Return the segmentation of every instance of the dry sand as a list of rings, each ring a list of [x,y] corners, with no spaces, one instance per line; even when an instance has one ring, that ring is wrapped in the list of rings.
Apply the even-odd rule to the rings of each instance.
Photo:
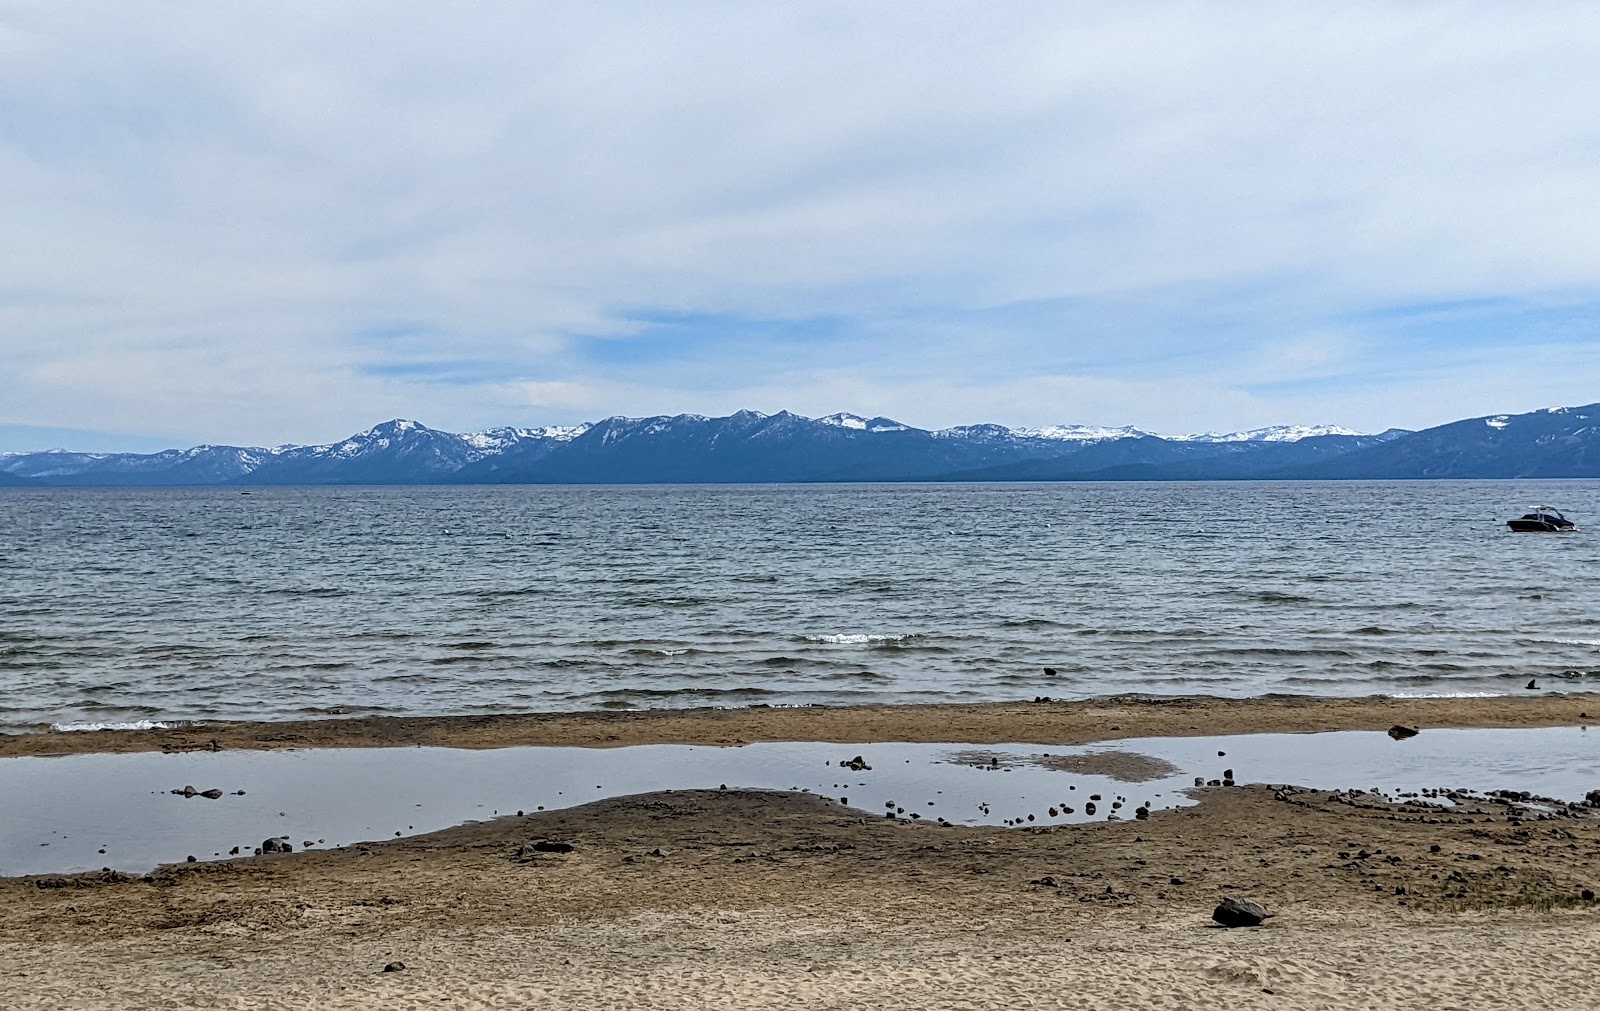
[[[882,819],[809,795],[739,791],[675,792],[624,798],[346,850],[167,868],[145,879],[57,878],[0,882],[0,989],[9,1008],[952,1008],[1097,1006],[1103,1008],[1592,1008],[1600,910],[1580,892],[1600,888],[1600,823],[1587,808],[1546,818],[1488,802],[1453,811],[1387,804],[1370,797],[1242,787],[1201,790],[1201,804],[1138,821],[1028,829],[952,828]],[[800,725],[793,738],[1068,742],[1150,734],[1425,725],[1513,726],[1570,723],[1599,706],[1593,697],[1532,697],[1434,706],[1383,702],[1106,702],[1097,704],[673,714],[628,720],[533,716],[505,722],[516,744],[566,734],[649,740],[717,740],[728,726],[743,740]],[[1253,898],[1278,914],[1260,929],[1215,929],[1208,914],[1223,894]],[[541,838],[572,842],[572,853],[516,857],[520,844]],[[205,729],[229,747],[273,732],[259,727]],[[464,743],[488,747],[484,723],[464,721]],[[390,735],[443,734],[450,721],[428,721]]]

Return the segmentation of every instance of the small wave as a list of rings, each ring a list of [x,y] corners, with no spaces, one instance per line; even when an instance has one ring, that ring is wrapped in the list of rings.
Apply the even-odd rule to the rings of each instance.
[[[1556,638],[1549,641],[1556,644],[1600,647],[1600,639],[1562,638]]]
[[[1241,594],[1246,599],[1254,600],[1266,603],[1298,604],[1314,602],[1314,598],[1302,595],[1270,590],[1252,591]]]
[[[922,638],[922,636],[914,633],[898,634],[841,633],[816,636],[812,635],[802,636],[803,641],[835,645],[871,645],[891,643],[899,643]]]
[[[145,720],[128,721],[105,721],[58,723],[51,724],[50,730],[58,732],[87,732],[109,730],[132,730],[171,729],[176,725],[166,721]]]

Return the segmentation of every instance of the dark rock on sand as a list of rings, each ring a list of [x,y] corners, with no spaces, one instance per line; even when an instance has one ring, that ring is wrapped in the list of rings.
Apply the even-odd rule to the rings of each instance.
[[[394,961],[386,964],[381,971],[385,973],[400,972],[406,969],[405,963],[399,961]]]
[[[1212,915],[1214,921],[1227,928],[1259,926],[1264,920],[1272,915],[1257,903],[1248,900],[1226,897],[1215,909]]]

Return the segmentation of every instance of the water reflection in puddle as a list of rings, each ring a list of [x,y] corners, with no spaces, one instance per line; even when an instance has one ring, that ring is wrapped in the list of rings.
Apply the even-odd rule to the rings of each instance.
[[[517,748],[483,751],[432,748],[112,755],[0,759],[0,876],[111,868],[143,872],[159,863],[226,856],[235,846],[248,855],[268,837],[287,836],[298,851],[309,839],[318,849],[417,834],[494,816],[571,806],[609,797],[668,789],[758,788],[805,791],[846,801],[864,813],[969,825],[1057,824],[1130,817],[1142,803],[1155,810],[1186,805],[1195,777],[1220,778],[1231,768],[1238,783],[1290,783],[1313,788],[1403,791],[1442,787],[1476,790],[1515,789],[1575,801],[1596,787],[1600,738],[1575,727],[1525,730],[1431,730],[1399,743],[1377,733],[1133,739],[1081,747],[1025,745],[761,743],[736,748],[662,745],[610,749]],[[218,800],[172,794],[185,786],[224,791]],[[867,769],[841,766],[859,755]]]

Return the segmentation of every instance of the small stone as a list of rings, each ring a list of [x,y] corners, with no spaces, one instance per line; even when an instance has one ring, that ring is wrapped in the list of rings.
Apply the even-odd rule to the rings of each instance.
[[[394,961],[386,964],[383,968],[381,972],[388,973],[405,971],[406,967],[404,963],[399,961]]]
[[[186,785],[179,791],[175,791],[187,798],[191,798],[197,794],[196,788],[191,785]]]
[[[213,788],[202,791],[199,795],[208,799],[220,799],[223,795],[223,791],[218,788]]]
[[[1389,728],[1387,732],[1388,736],[1395,740],[1401,740],[1410,738],[1415,736],[1419,733],[1418,729],[1396,724]]]
[[[1264,920],[1272,915],[1266,912],[1264,908],[1253,901],[1226,897],[1215,909],[1212,915],[1214,921],[1227,928],[1259,926]]]
[[[197,862],[197,858],[193,854],[186,856],[186,863],[193,863]]]
[[[278,837],[273,837],[263,841],[260,848],[260,853],[288,853],[292,852],[292,845],[285,839]]]
[[[529,848],[535,852],[550,853],[571,853],[576,849],[573,843],[562,841],[540,840],[529,844]]]
[[[1580,898],[1585,901],[1593,901],[1595,898],[1595,891],[1586,888],[1581,891]]]

